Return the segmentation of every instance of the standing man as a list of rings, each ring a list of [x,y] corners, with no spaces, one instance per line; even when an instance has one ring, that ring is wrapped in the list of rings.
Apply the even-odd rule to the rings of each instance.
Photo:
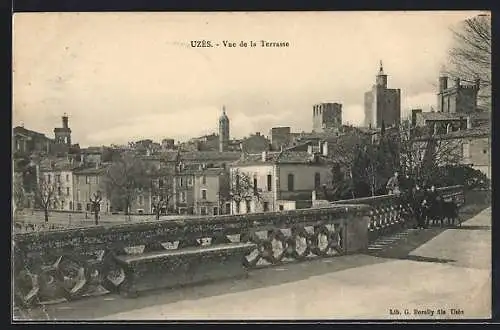
[[[423,207],[424,207],[423,203],[424,199],[424,193],[417,183],[413,190],[412,207],[414,215],[417,221],[416,229],[417,228],[422,230],[425,226],[425,216]]]
[[[398,176],[398,172],[395,172],[393,176],[388,180],[386,187],[388,194],[400,194],[400,189]]]

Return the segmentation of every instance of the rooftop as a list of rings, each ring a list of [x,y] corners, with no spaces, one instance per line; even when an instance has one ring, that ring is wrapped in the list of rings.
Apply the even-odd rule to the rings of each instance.
[[[34,137],[43,138],[50,140],[45,134],[31,130],[29,130],[21,126],[18,126],[13,129],[13,133],[16,134],[21,134]]]

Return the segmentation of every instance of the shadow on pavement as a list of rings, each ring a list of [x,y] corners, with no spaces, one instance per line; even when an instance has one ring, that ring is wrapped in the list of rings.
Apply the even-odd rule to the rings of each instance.
[[[109,315],[152,306],[173,303],[181,301],[202,299],[202,298],[234,293],[280,285],[287,283],[304,280],[311,277],[358,267],[387,262],[387,260],[366,255],[347,255],[335,257],[318,259],[301,262],[294,262],[260,269],[250,270],[248,278],[240,279],[226,280],[209,283],[141,293],[136,299],[124,298],[116,294],[108,294],[100,296],[90,297],[75,301],[50,305],[46,305],[41,308],[32,309],[24,319],[79,320],[95,319]]]
[[[402,258],[405,260],[421,262],[439,263],[443,263],[456,262],[456,260],[449,259],[445,259],[428,257],[420,256],[410,255],[405,258]]]
[[[461,226],[448,228],[450,229],[467,230],[491,230],[491,226],[479,225],[463,225]]]

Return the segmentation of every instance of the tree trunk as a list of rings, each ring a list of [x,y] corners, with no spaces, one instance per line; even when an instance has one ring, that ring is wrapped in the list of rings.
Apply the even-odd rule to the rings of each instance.
[[[95,225],[98,225],[99,223],[99,213],[96,209],[95,213],[94,211]]]
[[[155,211],[156,215],[156,220],[159,220],[160,219],[160,215],[161,211],[158,206]]]
[[[44,209],[44,217],[46,224],[49,220],[49,214],[48,209],[46,206]]]

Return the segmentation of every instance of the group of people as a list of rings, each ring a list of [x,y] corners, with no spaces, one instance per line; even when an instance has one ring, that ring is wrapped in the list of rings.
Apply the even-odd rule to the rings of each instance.
[[[388,181],[386,187],[389,194],[399,195],[405,203],[410,205],[412,214],[417,220],[416,228],[421,229],[428,228],[431,220],[437,216],[440,195],[438,194],[434,185],[428,185],[424,182],[420,185],[419,180],[415,180],[406,175],[401,181],[398,172],[395,172],[393,176]]]

